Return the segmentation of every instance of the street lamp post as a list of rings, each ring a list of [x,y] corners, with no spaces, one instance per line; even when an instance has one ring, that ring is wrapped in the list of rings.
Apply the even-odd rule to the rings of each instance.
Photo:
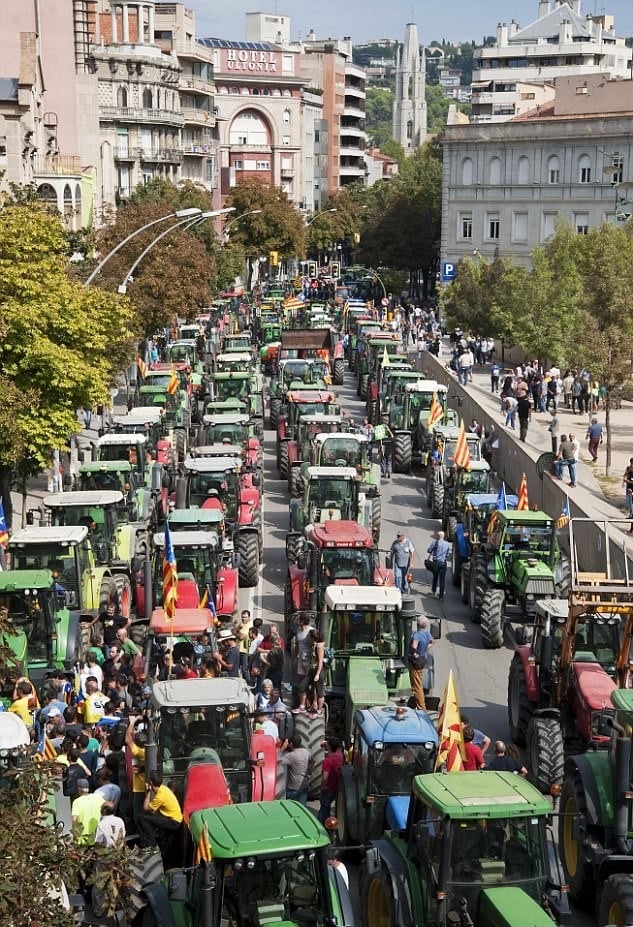
[[[115,254],[131,240],[138,235],[157,224],[172,218],[183,219],[188,219],[202,214],[202,209],[195,207],[191,207],[177,210],[167,215],[147,223],[130,234],[117,245],[103,258],[84,283],[84,286],[89,286],[97,275],[114,254]]]
[[[261,209],[254,209],[244,213],[237,217],[232,218],[224,227],[223,231],[223,235],[226,236],[231,226],[235,225],[240,221],[247,216],[252,215],[260,214],[264,211]]]
[[[383,298],[387,300],[387,293],[385,285],[381,277],[377,273],[376,271],[369,269],[369,273],[380,285],[382,289],[383,293]]]
[[[157,235],[141,253],[134,262],[126,274],[118,289],[119,294],[124,295],[127,290],[127,286],[135,270],[140,263],[151,249],[164,237],[180,226],[184,226],[185,230],[210,218],[225,214],[234,211],[234,207],[227,207],[227,208],[213,211],[203,212],[192,218],[188,216],[182,219]]]
[[[333,213],[338,211],[336,207],[332,207],[334,208],[325,209],[317,213],[313,216],[311,218],[306,224],[306,228],[310,227],[316,219],[323,215],[327,213]]]

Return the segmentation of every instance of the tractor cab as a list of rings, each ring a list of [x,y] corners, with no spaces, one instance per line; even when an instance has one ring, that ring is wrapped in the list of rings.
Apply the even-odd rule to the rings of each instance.
[[[351,467],[331,466],[333,467],[309,467],[305,479],[304,495],[301,506],[295,506],[298,515],[300,510],[305,520],[303,527],[307,524],[320,523],[332,520],[350,520],[355,518],[359,509],[359,495],[360,479],[355,469]],[[293,502],[302,500],[291,500],[291,510]]]
[[[144,484],[136,468],[132,469],[131,463],[127,460],[113,460],[111,461],[100,461],[84,464],[80,467],[79,476],[79,490],[84,491],[118,491],[122,493],[127,502],[131,502],[134,491]]]
[[[369,467],[368,454],[368,440],[365,435],[338,433],[320,433],[315,436],[312,456],[314,464],[318,466],[330,467],[334,466],[339,467],[353,468],[360,472],[365,470]]]
[[[107,433],[98,438],[94,446],[95,463],[94,469],[85,471],[87,476],[94,475],[96,484],[93,489],[110,489],[119,488],[122,492],[121,486],[107,485],[108,482],[113,483],[112,479],[108,480],[105,475],[101,482],[105,485],[99,485],[97,478],[99,464],[110,465],[126,464],[134,475],[134,481],[140,479],[143,483],[147,470],[147,456],[152,443],[147,434],[136,432],[131,434],[113,433]],[[113,470],[109,467],[104,473],[124,473],[123,468],[119,471]],[[147,429],[150,434],[152,429]]]
[[[85,526],[88,531],[88,537],[94,553],[96,562],[102,564],[110,563],[116,559],[119,546],[118,530],[120,525],[129,523],[129,515],[124,497],[120,491],[78,491],[53,494],[45,497],[43,501],[45,515],[52,526],[67,528]]]
[[[58,603],[64,602],[68,608],[81,610],[88,607],[86,589],[81,583],[85,577],[87,584],[92,584],[91,574],[94,562],[88,529],[85,525],[62,527],[55,526],[29,527],[15,531],[9,541],[8,548],[14,570],[47,570],[51,572]],[[98,600],[99,584],[95,583],[94,595],[89,598]]]
[[[199,608],[201,602],[210,601],[214,602],[217,614],[227,615],[227,611],[221,600],[216,601],[216,580],[219,570],[224,564],[224,549],[219,534],[211,530],[184,530],[174,532],[171,536],[177,565],[178,581],[176,608],[184,609]],[[153,590],[154,606],[159,607],[163,600],[163,571],[164,533],[154,534],[153,543]],[[230,618],[233,609],[228,612]]]
[[[241,456],[221,457],[188,457],[184,463],[184,474],[186,478],[186,503],[181,507],[198,507],[215,509],[224,513],[224,517],[229,524],[237,522],[240,491],[239,482],[239,471],[242,464]]]

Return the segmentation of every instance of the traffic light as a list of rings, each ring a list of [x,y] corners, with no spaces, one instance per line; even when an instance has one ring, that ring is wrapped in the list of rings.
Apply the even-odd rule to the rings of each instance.
[[[332,261],[331,264],[331,275],[333,279],[338,279],[341,275],[341,263],[338,261]]]
[[[308,261],[308,277],[313,278],[317,276],[317,261]]]
[[[278,266],[279,262],[279,255],[278,251],[269,251],[269,264],[272,266]]]

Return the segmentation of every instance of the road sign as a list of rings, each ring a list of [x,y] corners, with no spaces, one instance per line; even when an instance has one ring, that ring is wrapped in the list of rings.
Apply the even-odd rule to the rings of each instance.
[[[385,297],[383,297],[381,301],[381,305],[385,307],[387,307],[389,304],[389,300]]]
[[[456,275],[456,267],[454,263],[448,262],[443,262],[442,264],[441,279],[443,283],[447,283],[453,281]]]

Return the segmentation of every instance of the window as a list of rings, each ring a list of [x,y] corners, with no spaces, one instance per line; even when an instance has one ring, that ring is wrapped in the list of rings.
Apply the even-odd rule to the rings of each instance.
[[[290,136],[285,135],[283,136],[282,137],[282,145],[285,146],[289,146],[290,144]]]
[[[560,181],[560,165],[559,158],[555,155],[549,158],[547,163],[548,171],[548,184],[558,184]]]
[[[585,184],[590,183],[592,179],[591,161],[588,155],[582,155],[579,159],[578,166],[579,164],[579,182]]]
[[[529,183],[530,167],[529,157],[523,156],[519,158],[518,165],[518,184],[525,184]]]
[[[244,166],[244,162],[241,160],[235,160],[232,165],[235,170],[243,170]]]
[[[490,158],[488,173],[488,182],[492,185],[499,185],[501,182],[501,160],[497,157]]]
[[[256,112],[245,110],[237,116],[232,123],[229,135],[229,144],[260,146],[268,146],[270,143],[270,138],[267,126],[263,119]]]
[[[282,55],[282,73],[287,74],[294,74],[294,55]]]
[[[589,215],[586,213],[574,213],[574,226],[577,234],[582,235],[587,235],[589,230]]]
[[[542,214],[541,231],[541,241],[547,241],[553,237],[555,232],[555,223],[557,216],[557,212],[547,212]]]
[[[128,108],[128,92],[126,87],[120,86],[117,90],[117,106],[120,108]]]
[[[462,162],[462,185],[471,185],[473,182],[473,162],[471,158],[465,158]]]
[[[459,236],[461,239],[470,240],[472,239],[472,213],[463,213],[460,215],[459,232]]]
[[[500,236],[500,222],[498,214],[488,214],[487,219],[487,236],[489,240],[498,240]]]
[[[256,162],[256,170],[266,171],[270,171],[270,161],[265,160],[261,160]]]
[[[291,120],[291,116],[290,111],[286,108],[283,112],[283,123],[287,125],[289,125]]]
[[[528,238],[528,214],[524,212],[518,212],[513,214],[513,226],[512,239],[516,242],[526,242]]]
[[[153,101],[152,93],[151,89],[147,88],[143,91],[142,100],[142,105],[144,109],[151,109]]]
[[[406,134],[408,140],[412,139],[413,135],[413,122],[410,120],[407,121],[406,130]]]

